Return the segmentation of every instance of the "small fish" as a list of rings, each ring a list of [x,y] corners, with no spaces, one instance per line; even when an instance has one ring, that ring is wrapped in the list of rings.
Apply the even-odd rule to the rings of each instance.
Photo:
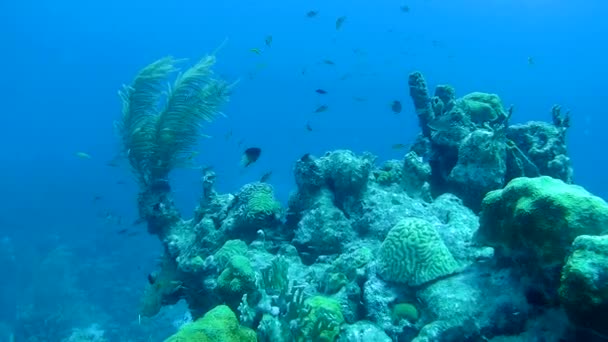
[[[237,147],[241,147],[243,144],[245,140],[244,138],[242,139],[240,139],[237,143]]]
[[[336,63],[331,60],[327,59],[326,59],[321,62],[327,65],[334,66],[335,64]]]
[[[271,47],[273,42],[273,37],[272,35],[268,35],[265,39],[265,43],[267,47]]]
[[[132,225],[135,226],[145,223],[146,221],[145,219],[140,217],[133,221]]]
[[[396,114],[397,114],[401,113],[402,109],[402,105],[400,101],[396,100],[391,103],[391,110]]]
[[[76,157],[77,157],[81,159],[92,159],[92,157],[88,154],[84,152],[77,152],[75,153]]]
[[[397,144],[392,145],[392,149],[399,150],[406,148],[409,145],[401,143],[397,143]]]
[[[307,122],[305,126],[305,127],[308,132],[312,132],[313,130],[312,126],[311,126],[310,122]]]
[[[308,162],[312,161],[312,158],[310,154],[311,153],[307,153],[303,155],[300,159],[300,160],[304,162]]]
[[[232,129],[230,130],[226,133],[224,137],[225,137],[226,140],[231,140],[229,139],[233,136],[233,132]]]
[[[197,156],[201,153],[197,151],[193,151],[191,152],[190,152],[188,156],[186,158],[187,161],[191,161]]]
[[[317,16],[319,12],[320,11],[315,10],[311,10],[307,12],[306,15],[309,18],[313,18]]]
[[[367,98],[358,96],[354,96],[353,99],[354,101],[359,102],[366,102],[367,100]]]
[[[106,161],[106,166],[113,167],[118,167],[119,165],[118,161],[115,159],[111,160],[107,162]]]
[[[250,52],[252,52],[258,55],[261,55],[262,51],[258,48],[254,48],[250,49]]]
[[[260,182],[263,183],[267,182],[270,178],[272,175],[272,171],[269,171],[262,175],[261,179],[260,177]]]
[[[117,183],[115,184],[120,185],[125,185],[126,183],[126,182],[122,180],[119,180],[115,182]]]
[[[314,112],[315,113],[320,113],[324,112],[328,110],[328,106],[326,105],[322,105],[318,107],[317,107]]]
[[[527,58],[528,64],[530,65],[534,65],[535,63],[535,62],[534,58],[530,56],[530,57]]]
[[[92,201],[95,202],[100,201],[103,197],[100,195],[96,195],[94,196]]]
[[[341,76],[340,76],[339,80],[342,81],[349,79],[352,75],[350,73],[346,73],[344,74]]]
[[[140,234],[140,232],[136,231],[132,231],[126,234],[127,237],[132,237],[136,236]]]
[[[241,166],[243,167],[247,167],[252,164],[256,162],[259,158],[261,154],[262,150],[259,148],[255,147],[251,147],[251,148],[246,149],[242,156],[241,161]]]
[[[121,229],[116,232],[117,234],[122,235],[128,232],[128,229],[126,228],[122,229]]]
[[[346,19],[346,16],[342,16],[337,19],[335,24],[336,30],[340,30],[344,23]]]
[[[322,89],[316,89],[315,92],[319,94],[327,94],[327,91],[326,91]]]
[[[407,5],[404,5],[400,6],[400,8],[401,12],[406,13],[410,12],[410,7]]]
[[[149,273],[147,276],[148,283],[151,285],[154,285],[156,281],[157,276],[155,274]]]

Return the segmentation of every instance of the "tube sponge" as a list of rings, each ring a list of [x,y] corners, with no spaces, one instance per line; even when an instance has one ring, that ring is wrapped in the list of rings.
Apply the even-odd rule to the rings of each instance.
[[[379,253],[379,270],[381,277],[388,281],[403,283],[412,286],[417,286],[456,272],[459,266],[435,229],[429,222],[418,218],[407,218],[396,224],[389,232],[382,244]]]

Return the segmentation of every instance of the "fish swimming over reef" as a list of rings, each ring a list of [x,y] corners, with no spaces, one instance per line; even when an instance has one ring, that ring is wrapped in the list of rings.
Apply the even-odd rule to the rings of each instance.
[[[272,171],[267,171],[269,172],[264,173],[260,179],[260,182],[263,183],[267,182],[270,178],[272,175]]]
[[[322,95],[327,94],[327,91],[326,91],[322,89],[316,89],[315,92]]]
[[[257,161],[261,155],[262,150],[259,148],[255,147],[251,147],[251,148],[246,149],[243,154],[241,160],[241,166],[243,167],[247,167]]]

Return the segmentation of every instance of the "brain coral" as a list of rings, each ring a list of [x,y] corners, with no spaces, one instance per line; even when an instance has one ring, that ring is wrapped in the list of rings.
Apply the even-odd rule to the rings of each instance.
[[[417,286],[436,279],[456,272],[459,266],[433,226],[425,220],[417,218],[408,218],[401,221],[390,230],[379,251],[379,266],[380,274],[385,280],[403,283],[412,286]]]

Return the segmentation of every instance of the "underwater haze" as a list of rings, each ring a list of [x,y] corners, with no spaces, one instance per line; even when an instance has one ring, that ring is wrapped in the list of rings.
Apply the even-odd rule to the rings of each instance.
[[[505,126],[543,120],[560,128],[551,110],[557,104],[566,120],[567,166],[574,174],[561,180],[581,186],[599,198],[608,199],[608,158],[604,148],[608,145],[608,113],[606,106],[608,2],[599,0],[388,0],[202,1],[116,0],[94,1],[5,0],[0,3],[0,63],[5,66],[0,81],[3,132],[0,136],[0,188],[3,194],[0,213],[0,341],[164,341],[185,324],[224,303],[235,313],[244,329],[253,329],[259,341],[272,340],[257,324],[273,310],[257,312],[251,320],[243,318],[241,292],[228,294],[207,288],[195,289],[184,279],[171,295],[159,295],[163,309],[150,315],[142,314],[142,299],[157,280],[159,264],[180,263],[173,249],[199,251],[187,257],[207,260],[229,239],[242,239],[252,252],[262,233],[266,242],[275,240],[262,257],[249,256],[259,288],[265,276],[256,260],[272,258],[292,248],[299,257],[296,268],[311,282],[311,275],[328,271],[317,264],[339,259],[353,248],[366,245],[380,264],[389,229],[406,217],[386,219],[387,229],[359,228],[363,210],[348,207],[377,195],[340,193],[338,182],[327,186],[335,204],[353,229],[335,239],[348,242],[339,248],[314,246],[300,234],[314,206],[294,205],[293,194],[304,194],[299,163],[313,155],[320,168],[347,157],[325,153],[349,149],[357,162],[367,165],[366,152],[371,153],[368,189],[374,189],[384,162],[403,159],[412,150],[429,168],[428,196],[407,194],[395,184],[377,188],[413,200],[407,215],[426,216],[422,210],[447,193],[454,193],[464,202],[457,207],[478,225],[485,191],[503,189],[512,177],[506,176],[503,183],[466,199],[467,192],[441,187],[450,181],[442,172],[441,148],[422,153],[414,146],[438,145],[434,135],[448,130],[434,121],[433,135],[421,136],[425,124],[411,97],[410,73],[421,72],[431,94],[438,85],[448,84],[456,90],[454,101],[472,92],[497,94],[506,114]],[[177,228],[154,228],[160,216],[171,217],[168,212],[146,216],[142,198],[156,187],[142,180],[120,127],[124,106],[119,91],[133,82],[144,67],[166,56],[188,59],[177,66],[182,72],[210,54],[217,59],[213,75],[233,85],[213,119],[201,121],[200,139],[188,149],[188,166],[170,169],[171,196],[182,223],[213,217],[221,234],[228,223],[203,210],[201,177],[213,171],[214,191],[243,200],[247,184],[268,184],[279,206],[276,222],[252,223],[254,228],[235,228],[204,247],[198,234],[195,248],[168,242]],[[309,322],[304,310],[291,317],[302,333],[290,335],[284,341],[350,341],[346,326],[369,320],[393,341],[414,341],[434,312],[418,307],[420,322],[409,318],[397,325],[395,300],[389,301],[388,328],[363,299],[366,304],[337,323]],[[414,303],[425,296],[408,291],[432,280],[395,285],[402,275],[351,279],[345,270],[345,284],[360,284],[362,294],[372,278],[383,283],[401,303]],[[445,232],[438,231],[459,266],[434,278],[433,282],[473,266],[453,250]],[[318,298],[340,301],[339,292],[320,285],[306,293],[311,304]],[[528,332],[525,320],[516,328],[478,334],[486,339]],[[192,293],[211,290],[216,300],[202,304]],[[591,337],[603,340],[608,333],[586,325]],[[152,208],[164,210],[167,193],[161,193]],[[496,120],[477,125],[497,135]],[[565,303],[567,313],[557,318],[579,324]],[[210,270],[189,273],[180,269],[181,274],[212,277]],[[549,334],[519,341],[553,341]],[[555,176],[538,165],[538,174],[522,176]],[[288,317],[280,304],[272,305],[282,312],[272,317]],[[524,149],[524,163],[537,163]],[[214,276],[221,287],[222,264]],[[342,195],[357,199],[337,205]],[[444,335],[434,335],[437,341],[453,341]],[[260,148],[259,156],[250,156],[251,148]],[[236,204],[224,206],[228,217]],[[525,318],[535,321],[531,309]],[[484,173],[485,164],[474,172]]]

